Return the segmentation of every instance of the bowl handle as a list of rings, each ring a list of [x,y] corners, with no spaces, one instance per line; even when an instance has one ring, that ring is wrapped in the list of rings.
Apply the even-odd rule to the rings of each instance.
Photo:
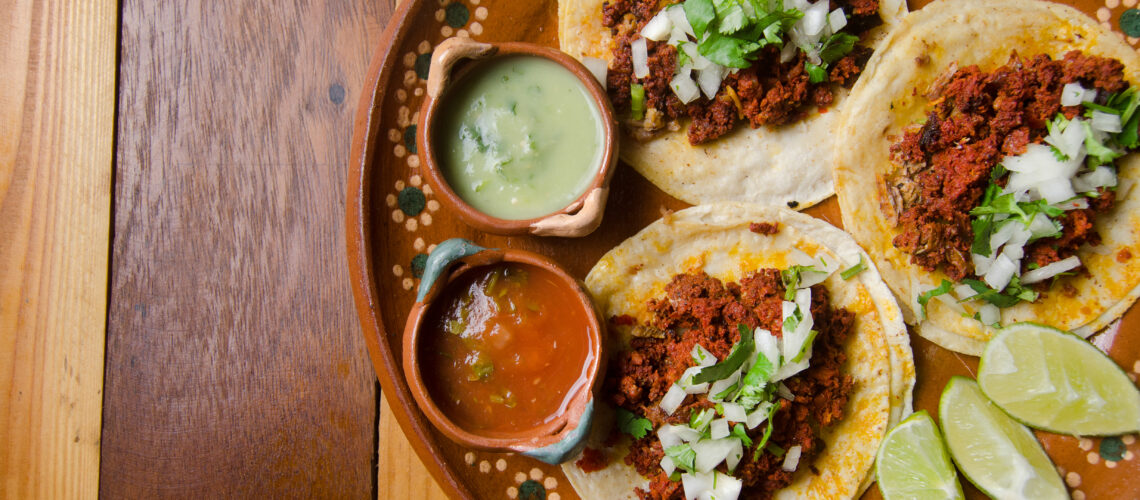
[[[450,82],[452,68],[463,59],[482,59],[495,54],[498,49],[493,45],[476,41],[463,37],[452,37],[440,43],[432,54],[429,70],[429,75],[426,88],[428,95],[433,99],[438,99]]]
[[[455,261],[489,249],[477,245],[468,240],[460,238],[452,238],[438,244],[428,257],[419,287],[416,302],[423,302],[436,282]]]

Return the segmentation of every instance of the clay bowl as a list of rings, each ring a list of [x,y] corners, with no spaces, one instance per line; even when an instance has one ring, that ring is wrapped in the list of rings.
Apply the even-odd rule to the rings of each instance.
[[[583,449],[593,415],[594,397],[599,386],[604,360],[602,349],[603,325],[582,284],[549,259],[529,251],[486,249],[462,239],[450,239],[441,243],[429,256],[417,298],[407,321],[403,337],[403,363],[405,376],[414,399],[429,421],[445,436],[465,447],[502,452],[515,452],[552,464],[557,464],[577,455]],[[561,410],[541,423],[522,428],[483,430],[461,425],[462,417],[454,418],[437,400],[439,392],[432,392],[429,371],[436,370],[445,375],[435,375],[437,380],[455,373],[443,371],[441,365],[450,364],[425,353],[429,346],[438,346],[432,335],[453,335],[430,326],[439,322],[439,316],[448,303],[444,298],[449,287],[466,290],[471,282],[463,280],[464,275],[483,272],[502,263],[517,263],[531,266],[532,271],[544,272],[556,286],[575,299],[568,303],[549,304],[560,310],[573,309],[583,324],[564,330],[562,334],[578,336],[574,341],[559,344],[583,343],[585,352],[581,363],[554,364],[552,370],[566,370],[564,380],[574,380],[566,387],[553,382],[558,376],[545,371],[540,375],[545,393],[567,387],[561,401]],[[511,349],[521,353],[525,346],[518,345],[524,335],[515,335]],[[461,390],[465,394],[473,394],[477,389]],[[495,376],[502,365],[495,365]],[[521,305],[517,314],[525,314]]]
[[[455,213],[467,224],[481,231],[505,235],[532,234],[542,236],[579,237],[593,232],[601,223],[612,176],[618,157],[617,125],[614,112],[605,91],[590,71],[577,60],[562,52],[548,47],[524,42],[480,43],[460,36],[443,41],[433,52],[425,96],[418,120],[417,148],[422,158],[426,179],[435,189],[442,204]],[[446,127],[441,123],[449,121],[445,116],[449,89],[464,87],[464,79],[481,65],[497,58],[511,56],[535,56],[555,62],[573,74],[596,106],[602,137],[600,160],[593,167],[593,180],[578,197],[562,208],[541,216],[518,219],[503,218],[486,213],[468,203],[449,183],[442,164],[445,146],[437,143],[451,138],[437,137],[437,131]]]

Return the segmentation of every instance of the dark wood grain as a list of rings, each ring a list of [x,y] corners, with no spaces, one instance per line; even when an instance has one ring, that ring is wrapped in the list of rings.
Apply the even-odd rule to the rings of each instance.
[[[392,12],[392,1],[312,1],[148,2],[133,0],[122,2],[112,279],[108,327],[100,494],[108,498],[176,497],[366,497],[373,494],[377,397],[376,382],[353,309],[344,256],[344,194],[352,119],[369,59]]]

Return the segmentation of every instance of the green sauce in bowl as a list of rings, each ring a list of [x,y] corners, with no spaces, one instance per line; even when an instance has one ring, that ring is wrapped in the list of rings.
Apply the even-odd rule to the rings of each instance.
[[[455,84],[445,97],[431,138],[439,155],[441,170],[452,190],[470,206],[499,219],[522,220],[544,216],[566,207],[585,192],[602,166],[605,139],[601,113],[585,87],[573,73],[555,62],[541,57],[520,55],[493,59],[481,64]]]

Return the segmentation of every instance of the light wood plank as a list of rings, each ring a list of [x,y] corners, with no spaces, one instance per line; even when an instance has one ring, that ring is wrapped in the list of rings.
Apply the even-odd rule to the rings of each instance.
[[[97,494],[107,296],[118,7],[110,0],[14,0],[0,6],[0,385],[7,393],[0,400],[0,498],[93,498]]]
[[[377,481],[379,498],[437,500],[444,500],[448,498],[432,477],[418,457],[396,421],[386,398],[382,397],[378,431],[379,436],[378,449],[378,458],[379,468]]]

